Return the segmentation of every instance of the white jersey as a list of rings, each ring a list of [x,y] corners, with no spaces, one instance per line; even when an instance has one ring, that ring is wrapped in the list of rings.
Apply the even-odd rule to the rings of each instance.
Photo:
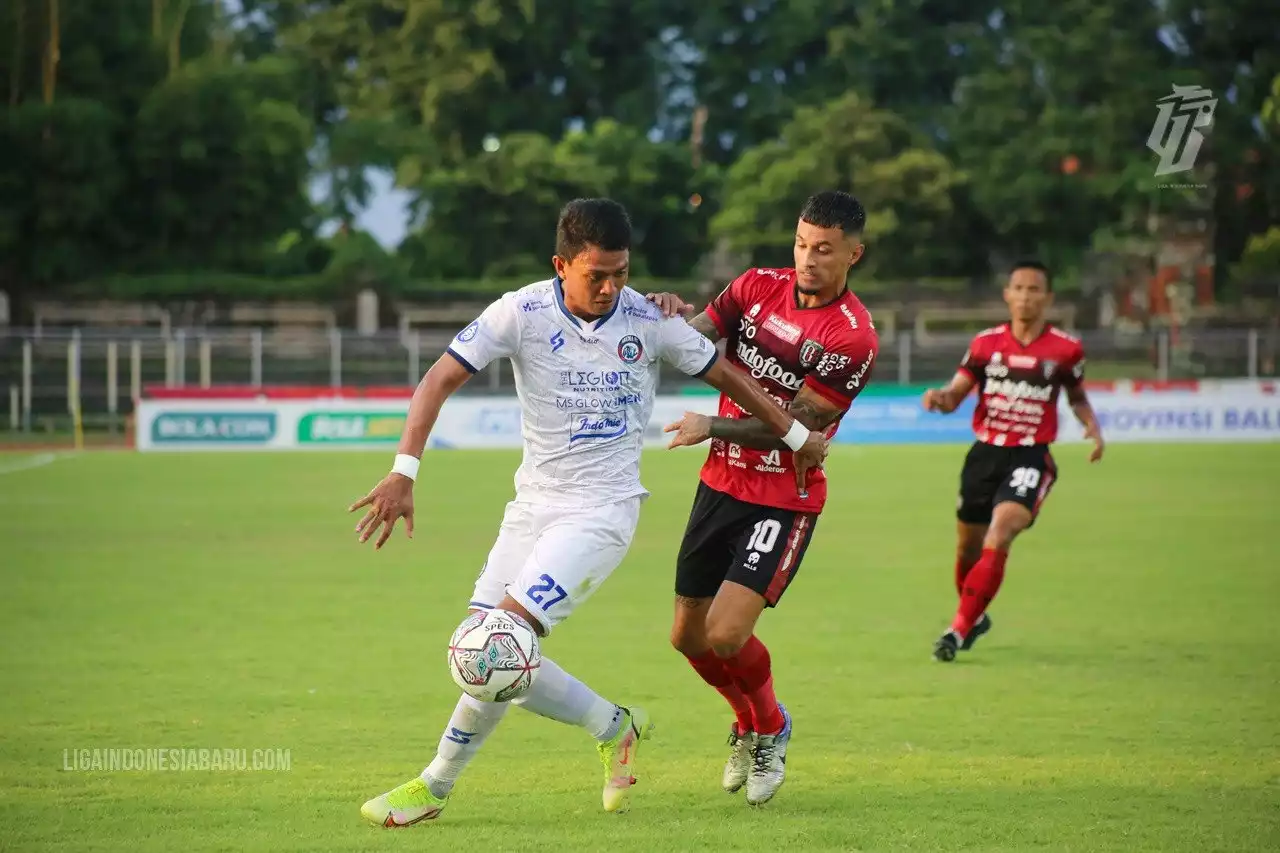
[[[718,358],[714,345],[680,318],[663,318],[659,309],[634,290],[625,287],[609,314],[592,323],[573,316],[565,307],[559,279],[551,279],[505,294],[458,334],[446,351],[474,374],[501,356],[511,359],[522,412],[523,461],[515,476],[517,498],[551,506],[592,506],[647,494],[640,481],[639,466],[644,433],[653,410],[660,358],[689,375],[702,376]]]

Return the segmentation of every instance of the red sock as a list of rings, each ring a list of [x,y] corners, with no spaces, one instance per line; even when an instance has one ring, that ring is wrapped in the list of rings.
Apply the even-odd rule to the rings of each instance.
[[[951,628],[963,637],[967,635],[995,597],[1002,583],[1008,551],[992,549],[984,549],[979,560],[968,573],[964,581],[959,607]]]
[[[780,732],[785,724],[785,719],[779,706],[774,692],[769,652],[763,643],[753,635],[738,653],[724,662],[735,682],[745,695],[750,705],[755,732],[759,734],[774,734]]]
[[[739,733],[753,730],[753,720],[751,706],[745,693],[737,686],[724,661],[717,657],[713,651],[709,650],[698,656],[686,658],[690,664],[702,679],[709,685],[715,688],[726,700],[734,711]]]

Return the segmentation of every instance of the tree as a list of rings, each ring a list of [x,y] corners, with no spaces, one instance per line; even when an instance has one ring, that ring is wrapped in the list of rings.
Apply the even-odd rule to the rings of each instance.
[[[1169,91],[1168,51],[1156,40],[1157,12],[1147,0],[1072,0],[1047,6],[1030,0],[1007,1],[963,47],[978,60],[978,67],[959,80],[956,104],[946,118],[947,149],[972,177],[975,203],[997,233],[994,249],[1005,254],[1036,253],[1060,270],[1072,267],[1091,242],[1096,228],[1130,218],[1140,222],[1148,204],[1152,180],[1151,156],[1145,145],[1155,114],[1155,101]]]
[[[131,153],[135,177],[149,185],[149,192],[137,201],[139,220],[152,223],[154,240],[142,249],[152,267],[179,261],[197,267],[211,264],[233,269],[255,267],[274,240],[297,223],[310,210],[303,187],[308,173],[307,152],[313,138],[310,123],[292,103],[294,68],[286,60],[266,59],[251,63],[226,65],[188,65],[155,89],[139,111]]]
[[[712,234],[728,238],[733,246],[750,250],[758,263],[785,264],[793,238],[796,219],[804,200],[814,192],[828,188],[854,192],[867,209],[867,271],[888,277],[962,275],[982,269],[982,253],[963,237],[976,224],[966,210],[967,179],[899,115],[870,107],[862,97],[852,92],[819,108],[801,107],[777,138],[747,150],[728,171],[722,209],[712,223]]]

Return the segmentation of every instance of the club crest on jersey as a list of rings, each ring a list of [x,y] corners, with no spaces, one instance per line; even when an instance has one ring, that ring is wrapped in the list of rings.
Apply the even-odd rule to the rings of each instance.
[[[631,364],[638,362],[643,355],[644,350],[640,338],[634,335],[626,335],[618,342],[617,352],[618,356],[624,363]]]
[[[1058,362],[1054,360],[1047,360],[1042,363],[1042,367],[1043,375],[1046,380],[1050,379],[1053,375],[1058,365]]]
[[[817,341],[810,339],[805,339],[800,348],[799,355],[801,365],[806,368],[810,368],[814,366],[824,351],[824,347]]]
[[[802,333],[802,328],[771,313],[762,324],[763,328],[782,340],[790,344],[794,344],[798,342]]]
[[[463,343],[468,342],[475,338],[479,327],[479,320],[475,320],[455,336],[456,340]]]

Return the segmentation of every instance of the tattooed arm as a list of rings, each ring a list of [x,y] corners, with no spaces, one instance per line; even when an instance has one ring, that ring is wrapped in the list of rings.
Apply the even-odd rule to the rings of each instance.
[[[718,417],[709,417],[708,431],[710,438],[719,438],[748,448],[767,450],[788,448],[765,423],[756,418],[737,419]],[[805,386],[798,393],[790,405],[790,414],[811,430],[821,432],[842,415],[845,410]]]
[[[722,337],[715,323],[707,312],[705,311],[688,321],[689,325],[705,337],[714,342],[719,341]]]

